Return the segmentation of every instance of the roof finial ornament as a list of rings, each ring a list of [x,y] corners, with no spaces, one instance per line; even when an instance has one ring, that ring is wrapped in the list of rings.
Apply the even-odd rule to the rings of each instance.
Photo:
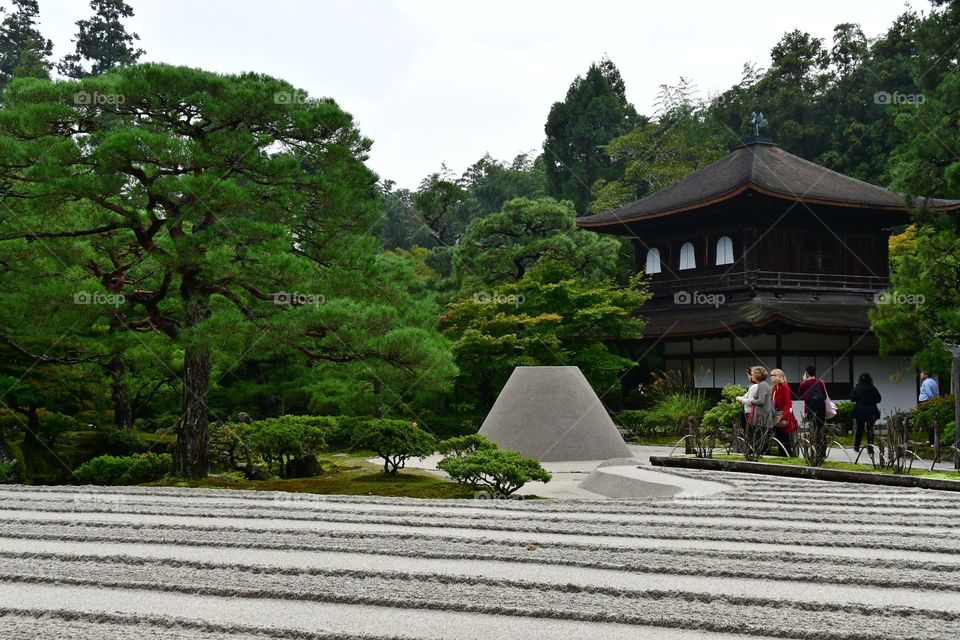
[[[752,112],[751,115],[752,119],[752,123],[754,127],[754,135],[759,136],[760,127],[766,127],[768,123],[764,117],[762,112]]]

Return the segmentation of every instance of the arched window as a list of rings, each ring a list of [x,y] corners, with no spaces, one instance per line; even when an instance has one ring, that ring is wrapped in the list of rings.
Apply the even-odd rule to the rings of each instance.
[[[682,270],[696,268],[695,252],[693,244],[688,241],[681,246],[680,253],[680,258],[679,269]]]
[[[726,265],[734,263],[733,250],[733,244],[731,238],[727,236],[724,236],[718,239],[716,247],[716,265]]]
[[[659,249],[655,248],[652,248],[648,250],[646,258],[646,265],[645,272],[648,274],[652,274],[661,273],[661,258]]]

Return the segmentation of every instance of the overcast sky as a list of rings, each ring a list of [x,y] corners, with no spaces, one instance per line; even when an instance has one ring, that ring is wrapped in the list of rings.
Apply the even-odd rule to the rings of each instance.
[[[654,2],[491,0],[479,2],[391,0],[128,0],[137,15],[127,23],[140,36],[147,60],[194,66],[220,72],[259,71],[283,78],[315,96],[330,96],[356,117],[364,134],[375,141],[369,164],[382,176],[410,188],[444,162],[458,174],[487,152],[502,160],[541,147],[545,119],[552,103],[563,98],[572,79],[606,54],[621,68],[629,98],[642,113],[652,114],[658,87],[688,76],[705,96],[722,91],[739,80],[743,64],[750,61],[767,67],[770,49],[784,32],[798,27],[829,41],[835,23],[858,22],[868,37],[879,36],[904,8],[903,0],[807,0],[803,2],[663,1]],[[91,13],[86,0],[40,0],[42,33],[54,40],[56,58],[71,50],[76,21]],[[914,5],[925,12],[928,5],[921,0]]]

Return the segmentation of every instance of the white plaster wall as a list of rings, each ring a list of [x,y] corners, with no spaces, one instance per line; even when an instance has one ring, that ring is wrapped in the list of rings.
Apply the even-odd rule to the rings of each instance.
[[[915,408],[917,403],[916,378],[916,369],[911,365],[909,357],[892,357],[866,356],[856,355],[854,359],[854,375],[857,379],[861,373],[866,372],[872,376],[875,384],[882,396],[880,408],[882,414],[895,409],[908,410]]]

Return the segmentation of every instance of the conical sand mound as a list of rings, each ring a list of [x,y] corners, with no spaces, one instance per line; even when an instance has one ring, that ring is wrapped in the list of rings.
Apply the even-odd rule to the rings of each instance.
[[[519,450],[525,455],[545,461],[607,460],[613,458],[630,458],[631,454],[599,399],[579,369],[574,366],[522,366],[515,369],[486,418],[479,433],[498,444],[501,448]]]

